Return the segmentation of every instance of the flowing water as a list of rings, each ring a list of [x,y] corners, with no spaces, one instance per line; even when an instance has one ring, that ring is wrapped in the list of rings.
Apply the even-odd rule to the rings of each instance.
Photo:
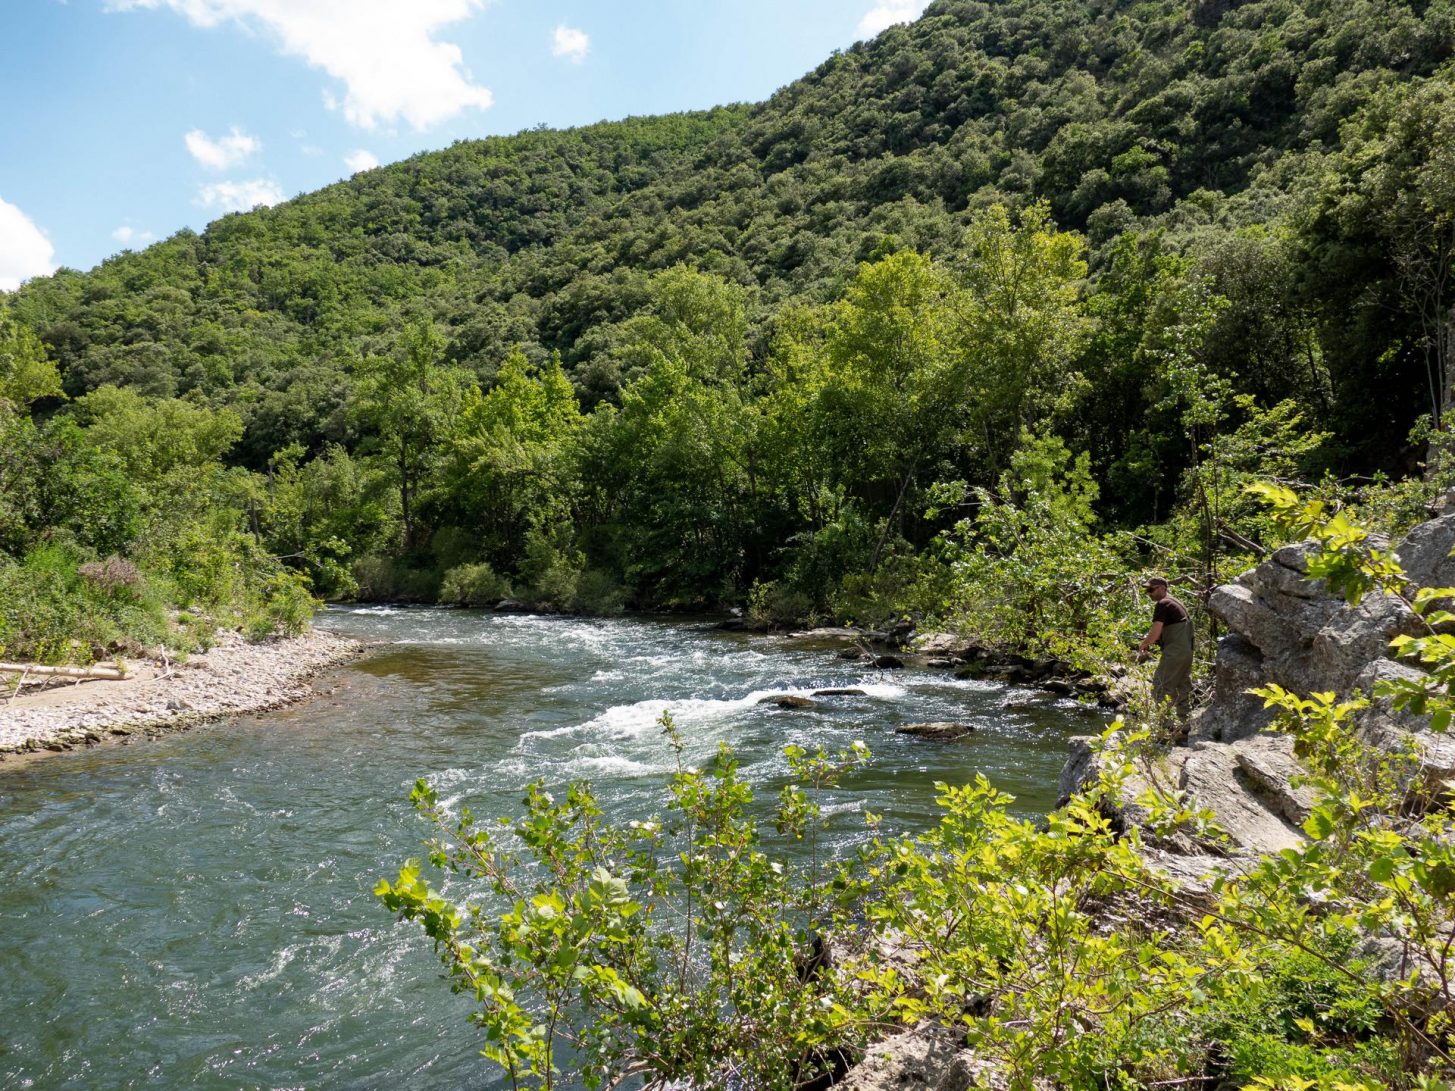
[[[282,711],[215,724],[154,742],[66,754],[0,772],[0,1088],[496,1088],[467,1021],[468,1002],[450,994],[418,928],[395,923],[370,893],[377,880],[420,851],[426,831],[405,800],[415,777],[428,775],[444,797],[469,803],[478,815],[515,813],[525,784],[589,778],[609,814],[625,818],[658,811],[671,755],[655,721],[671,709],[697,763],[728,742],[764,801],[773,799],[785,776],[784,745],[838,749],[863,738],[876,760],[849,779],[830,801],[831,840],[842,852],[863,836],[862,807],[882,813],[890,830],[921,830],[935,820],[933,782],[961,783],[980,771],[1017,796],[1021,814],[1052,807],[1067,736],[1101,729],[1096,715],[1028,691],[919,670],[870,673],[818,650],[677,621],[568,619],[377,607],[330,609],[320,625],[387,644],[322,680],[319,697]],[[959,743],[937,744],[895,735],[896,724],[940,718],[974,722],[977,733]],[[856,685],[865,695],[822,698],[811,711],[759,705],[763,696]]]

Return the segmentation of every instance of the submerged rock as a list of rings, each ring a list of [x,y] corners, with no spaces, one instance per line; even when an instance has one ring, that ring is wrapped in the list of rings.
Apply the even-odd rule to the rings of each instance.
[[[896,733],[937,741],[952,741],[970,734],[975,730],[973,724],[945,721],[937,721],[896,726]]]
[[[853,687],[843,687],[841,688],[830,688],[817,690],[813,692],[812,697],[847,696],[867,696],[866,691]]]

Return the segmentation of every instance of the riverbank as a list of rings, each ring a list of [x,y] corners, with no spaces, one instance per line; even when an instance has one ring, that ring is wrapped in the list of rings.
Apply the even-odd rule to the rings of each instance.
[[[314,692],[309,680],[322,671],[356,657],[366,645],[351,638],[314,628],[301,636],[250,643],[234,631],[219,631],[216,645],[206,653],[194,654],[181,663],[162,664],[148,660],[125,660],[126,677],[121,680],[94,680],[25,687],[12,697],[0,698],[0,765],[33,756],[169,733],[216,719],[277,708],[305,698]],[[8,675],[4,692],[9,693],[15,679]]]

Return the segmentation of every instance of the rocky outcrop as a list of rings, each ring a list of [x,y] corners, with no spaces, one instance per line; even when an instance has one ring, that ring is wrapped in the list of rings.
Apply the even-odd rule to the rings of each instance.
[[[1147,826],[1150,815],[1144,800],[1149,791],[1170,799],[1182,793],[1188,805],[1208,812],[1225,839],[1216,845],[1225,852],[1274,852],[1303,843],[1297,824],[1313,801],[1305,790],[1293,788],[1287,780],[1300,772],[1288,738],[1267,736],[1231,744],[1200,742],[1162,754],[1138,759],[1120,784],[1119,798],[1108,803],[1113,819],[1124,826]],[[1071,741],[1071,755],[1063,769],[1057,787],[1062,801],[1099,779],[1104,768],[1102,757],[1092,749],[1093,738],[1083,737]],[[1210,847],[1179,837],[1165,844],[1184,854],[1200,854]]]
[[[1359,716],[1359,728],[1366,742],[1391,751],[1407,749],[1418,763],[1410,789],[1413,794],[1433,799],[1455,791],[1455,734],[1430,732],[1427,718],[1395,709],[1390,698],[1380,697],[1371,699],[1370,705]],[[1372,693],[1379,682],[1400,679],[1418,680],[1422,673],[1416,668],[1384,657],[1370,662],[1356,681],[1356,689]]]
[[[1368,663],[1384,654],[1395,635],[1417,632],[1419,622],[1402,599],[1388,594],[1370,594],[1354,607],[1327,592],[1321,582],[1307,579],[1307,562],[1314,545],[1307,543],[1283,548],[1230,584],[1215,589],[1209,599],[1208,610],[1231,631],[1219,642],[1212,706],[1198,719],[1195,736],[1226,743],[1258,734],[1271,719],[1258,700],[1245,694],[1248,687],[1273,682],[1297,692],[1350,692]],[[1455,545],[1455,522],[1452,518],[1450,545]]]
[[[1218,643],[1212,703],[1194,720],[1190,746],[1144,762],[1123,785],[1122,798],[1112,806],[1120,822],[1142,826],[1148,817],[1138,800],[1149,787],[1185,792],[1184,805],[1209,811],[1233,852],[1270,853],[1302,843],[1301,826],[1316,802],[1311,790],[1294,785],[1302,772],[1290,739],[1265,732],[1272,715],[1248,689],[1272,682],[1298,693],[1333,692],[1342,696],[1371,693],[1381,680],[1421,678],[1419,669],[1388,658],[1390,641],[1400,634],[1421,632],[1423,625],[1402,597],[1372,593],[1353,606],[1307,575],[1313,542],[1282,548],[1230,584],[1216,588],[1208,600],[1209,611],[1229,629]],[[1372,699],[1355,722],[1366,741],[1388,750],[1409,752],[1415,758],[1411,795],[1435,799],[1455,791],[1455,736],[1430,733],[1425,719],[1396,710],[1387,698]],[[1393,547],[1413,588],[1455,585],[1455,514],[1444,514],[1420,525]],[[1100,760],[1086,739],[1075,739],[1058,788],[1063,799],[1100,776]]]

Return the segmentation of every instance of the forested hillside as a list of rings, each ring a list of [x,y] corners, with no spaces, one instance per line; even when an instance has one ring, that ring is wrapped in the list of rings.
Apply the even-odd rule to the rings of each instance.
[[[1449,80],[1455,10],[1446,0],[937,0],[919,21],[837,55],[763,104],[462,143],[76,271],[33,280],[2,305],[0,369],[43,377],[23,384],[0,377],[5,488],[0,497],[0,584],[10,587],[0,644],[63,656],[77,620],[10,611],[44,585],[87,618],[120,618],[86,639],[91,647],[161,624],[164,604],[216,611],[244,599],[259,626],[298,614],[304,583],[323,595],[487,602],[513,593],[537,604],[593,610],[746,602],[763,618],[942,611],[1007,640],[1117,627],[1106,575],[1149,562],[1200,585],[1244,558],[1261,528],[1237,490],[1253,474],[1326,481],[1412,472],[1443,443],[1429,432],[1450,398],[1449,269],[1455,238],[1455,99]],[[1034,624],[1009,588],[1050,579],[1067,588]],[[1407,518],[1429,483],[1387,500],[1372,521]],[[125,580],[75,575],[110,558],[139,568]]]

